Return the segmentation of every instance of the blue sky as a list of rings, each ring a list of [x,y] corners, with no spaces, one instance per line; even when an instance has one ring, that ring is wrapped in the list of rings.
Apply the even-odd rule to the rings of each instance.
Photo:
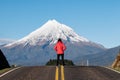
[[[120,0],[0,0],[0,39],[13,39],[17,40],[27,35],[41,26],[46,22],[51,19],[55,19],[59,22],[67,25],[71,27],[76,32],[80,35],[94,42],[100,43],[101,44],[108,48],[116,47],[116,46],[120,45],[120,35],[119,37],[120,31]]]

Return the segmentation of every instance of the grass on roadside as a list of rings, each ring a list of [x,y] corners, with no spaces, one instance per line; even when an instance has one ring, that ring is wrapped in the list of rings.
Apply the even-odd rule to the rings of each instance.
[[[14,68],[7,68],[5,69],[0,70],[0,75],[12,69]]]
[[[116,68],[114,69],[120,72],[120,67],[118,67]]]
[[[120,72],[120,67],[113,68],[110,66],[108,66],[108,68],[116,71]]]

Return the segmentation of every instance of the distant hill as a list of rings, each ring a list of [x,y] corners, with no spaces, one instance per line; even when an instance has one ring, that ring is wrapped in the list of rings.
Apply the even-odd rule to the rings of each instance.
[[[0,39],[0,45],[3,45],[11,43],[15,41],[16,40],[6,39]]]
[[[76,62],[79,61],[77,64],[81,64],[82,62],[82,61],[86,64],[87,59],[89,61],[89,65],[95,65],[99,66],[97,65],[104,66],[111,66],[119,52],[120,46],[117,47],[108,49],[104,51],[100,52],[96,54],[92,54],[84,56],[85,57],[80,58],[77,60],[76,61]]]
[[[10,66],[6,58],[0,48],[0,70],[5,68],[9,68]]]

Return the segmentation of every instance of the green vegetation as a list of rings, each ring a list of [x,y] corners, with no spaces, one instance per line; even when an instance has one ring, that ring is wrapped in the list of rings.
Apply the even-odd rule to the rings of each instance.
[[[0,70],[0,75],[12,69],[13,68],[8,68]]]
[[[120,72],[120,67],[116,67],[118,68],[113,68],[116,70]]]
[[[57,61],[56,59],[51,60],[51,59],[45,64],[48,65],[56,65]],[[72,60],[63,60],[65,61],[65,65],[70,66],[74,66],[74,64]],[[61,61],[60,62],[61,64]]]

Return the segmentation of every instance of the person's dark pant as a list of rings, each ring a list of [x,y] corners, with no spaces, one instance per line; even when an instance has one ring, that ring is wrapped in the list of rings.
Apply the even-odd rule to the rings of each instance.
[[[64,54],[57,54],[57,67],[59,63],[60,65],[60,55],[61,57],[62,61],[61,59],[62,62],[62,65],[64,65]]]

